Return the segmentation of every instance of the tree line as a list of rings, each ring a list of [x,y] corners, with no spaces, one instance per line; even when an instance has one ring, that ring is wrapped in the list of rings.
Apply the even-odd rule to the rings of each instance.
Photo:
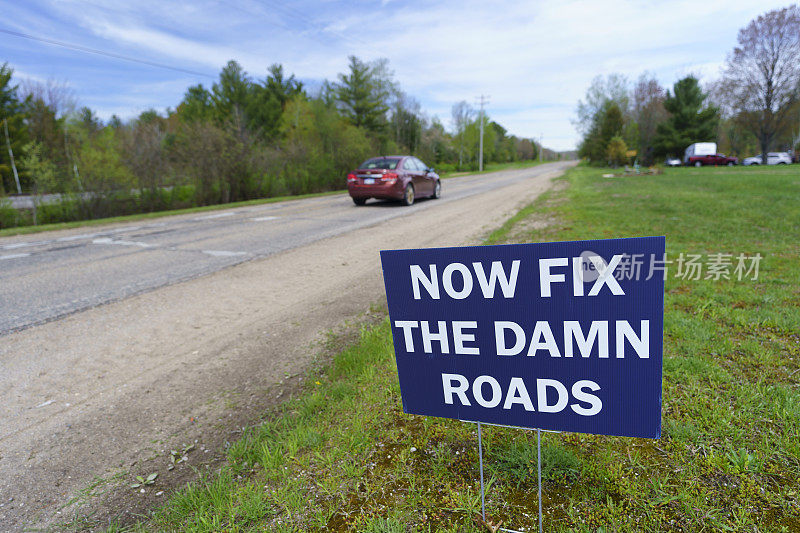
[[[654,76],[644,72],[634,84],[619,73],[596,77],[578,105],[575,124],[582,136],[578,154],[594,164],[617,166],[636,160],[649,166],[668,156],[681,158],[686,148],[694,142],[717,142],[720,152],[742,157],[761,153],[764,161],[769,150],[796,151],[800,149],[800,7],[793,5],[786,8],[770,11],[756,18],[738,32],[737,45],[729,55],[720,79],[702,87],[697,76],[689,75],[677,81],[670,90],[661,86]]]
[[[78,220],[343,189],[346,173],[365,159],[376,154],[411,153],[441,171],[477,170],[480,121],[484,121],[484,163],[536,160],[540,149],[532,140],[509,135],[505,128],[463,101],[453,105],[450,130],[437,117],[429,118],[415,99],[402,91],[385,59],[368,62],[351,55],[347,71],[312,92],[279,64],[270,65],[264,78],[251,77],[236,61],[227,62],[210,88],[200,84],[188,88],[180,104],[161,113],[151,109],[126,122],[115,116],[104,122],[88,107],[78,107],[68,88],[61,83],[14,82],[13,71],[6,63],[0,67],[0,137],[5,145],[0,154],[0,227]],[[11,209],[1,197],[19,192],[33,194],[35,208],[30,212]],[[60,194],[58,202],[42,202],[43,194]]]

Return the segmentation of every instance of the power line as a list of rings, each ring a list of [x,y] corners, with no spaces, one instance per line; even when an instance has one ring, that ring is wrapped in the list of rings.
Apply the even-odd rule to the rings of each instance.
[[[216,79],[216,77],[205,73],[164,64],[105,51],[65,42],[36,36],[11,30],[0,28],[0,33],[37,41],[78,51],[112,58],[180,72],[193,75]]]
[[[277,24],[264,18],[264,7],[271,7],[285,16],[295,21],[303,23],[310,31],[303,36],[314,40],[325,46],[330,46],[330,41],[323,38],[322,33],[327,33],[336,37],[345,44],[350,45],[355,42],[370,49],[380,56],[384,54],[369,43],[353,36],[348,36],[330,28],[327,28],[322,24],[309,17],[304,13],[288,6],[266,0],[262,0],[263,6],[259,5],[262,8],[260,14],[254,11],[232,3],[225,0],[218,0],[219,3],[255,17],[259,17],[264,22],[293,33],[299,34],[287,25]]]
[[[366,46],[381,55],[383,54],[371,45],[371,44],[352,35],[346,35],[327,27],[308,16],[306,13],[293,8],[291,6],[268,0],[262,0],[262,2],[271,6],[281,11],[286,15],[296,20],[307,24],[311,29],[320,33],[325,32],[333,35],[344,41],[352,41]]]

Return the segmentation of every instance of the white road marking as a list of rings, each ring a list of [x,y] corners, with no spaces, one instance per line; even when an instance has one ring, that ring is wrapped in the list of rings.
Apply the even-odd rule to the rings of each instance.
[[[46,401],[36,406],[36,408],[40,408],[51,404],[55,401],[51,399],[51,400]]]
[[[57,239],[58,242],[64,242],[85,239],[92,238],[98,235],[97,233],[93,233],[89,234],[81,234],[64,237]]]
[[[30,254],[26,253],[17,253],[19,254],[14,254],[0,255],[0,260],[10,259],[21,258],[30,256]]]
[[[195,221],[206,220],[219,218],[226,217],[234,215],[234,213],[232,212],[226,212],[222,213],[218,213],[216,214],[199,217],[194,218]]]
[[[110,238],[101,238],[99,239],[95,239],[91,242],[94,244],[106,244],[126,246],[136,246],[145,248],[153,246],[144,242],[132,241],[118,240],[114,240]]]
[[[222,251],[214,250],[202,250],[202,254],[203,253],[217,257],[226,257],[246,255],[247,252]]]
[[[263,217],[258,217],[250,219],[253,221],[268,221],[277,219],[280,217],[274,216],[265,216]]]
[[[142,226],[131,226],[129,227],[124,227],[111,230],[103,233],[108,234],[113,234],[131,231],[135,231],[136,230],[141,229]]]
[[[53,241],[46,240],[46,241],[23,242],[10,244],[0,247],[0,249],[7,250],[28,247],[41,245],[48,244]]]

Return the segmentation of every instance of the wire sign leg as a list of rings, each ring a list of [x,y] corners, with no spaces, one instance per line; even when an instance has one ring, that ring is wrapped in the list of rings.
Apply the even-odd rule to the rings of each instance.
[[[537,428],[537,452],[538,458],[537,462],[538,476],[538,492],[539,514],[539,533],[542,533],[543,527],[542,504],[542,500],[541,463],[541,430]]]
[[[482,518],[484,522],[486,521],[485,506],[485,498],[484,477],[484,473],[482,457],[482,436],[481,423],[477,421],[478,440],[479,454],[480,476],[481,504],[482,514]]]

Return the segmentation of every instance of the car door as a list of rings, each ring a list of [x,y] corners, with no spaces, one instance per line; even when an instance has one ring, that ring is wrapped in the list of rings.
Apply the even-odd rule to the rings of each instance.
[[[424,185],[421,183],[422,179],[421,173],[418,169],[415,161],[413,157],[406,157],[403,162],[403,167],[404,171],[409,177],[414,187],[416,195],[419,196]]]
[[[434,181],[432,174],[428,172],[428,167],[420,159],[414,158],[415,163],[419,169],[420,175],[420,180],[421,186],[420,193],[424,195],[429,195],[433,193],[433,189]]]

